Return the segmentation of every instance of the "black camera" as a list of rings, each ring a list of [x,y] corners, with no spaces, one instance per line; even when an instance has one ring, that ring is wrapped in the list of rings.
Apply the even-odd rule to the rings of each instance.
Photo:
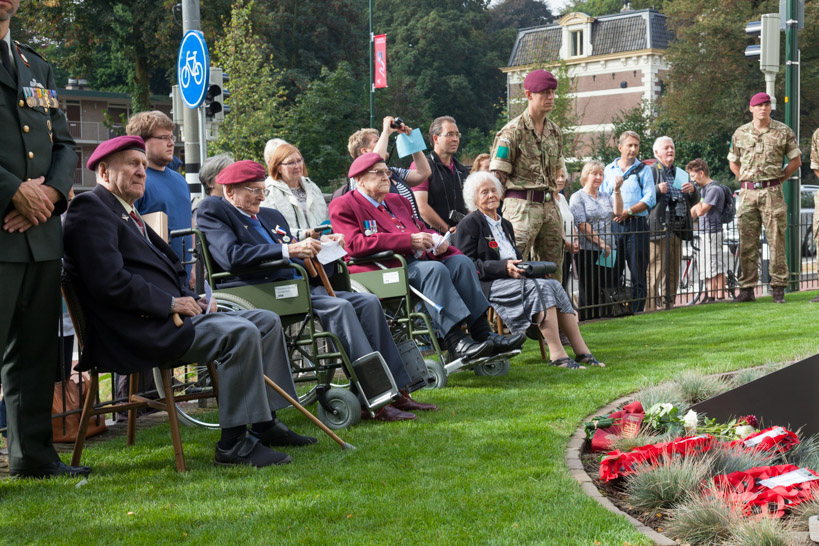
[[[466,215],[454,209],[450,211],[449,216],[449,220],[450,220],[456,224],[457,224],[462,220],[464,219]]]
[[[403,120],[399,117],[395,116],[393,121],[391,123],[391,127],[395,129],[400,129],[404,124]]]

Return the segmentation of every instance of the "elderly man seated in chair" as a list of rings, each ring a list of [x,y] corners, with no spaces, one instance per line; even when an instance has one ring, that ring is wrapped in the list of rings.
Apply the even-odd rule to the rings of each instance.
[[[473,262],[420,222],[413,214],[409,201],[399,195],[390,193],[390,173],[381,154],[369,153],[357,157],[347,175],[357,181],[356,189],[332,201],[329,206],[331,222],[337,232],[344,234],[349,254],[355,258],[390,250],[407,258],[409,283],[441,307],[437,309],[425,304],[435,326],[444,336],[445,344],[452,357],[469,360],[501,353],[520,348],[526,340],[525,335],[504,336],[492,333],[486,317],[489,303],[481,289]],[[371,270],[377,267],[373,264],[352,267]],[[462,332],[462,324],[468,327],[470,336]]]
[[[272,450],[269,446],[299,446],[315,443],[317,439],[296,434],[276,418],[276,412],[289,404],[264,383],[265,374],[295,398],[296,393],[285,348],[285,340],[279,317],[270,311],[258,310],[217,313],[188,289],[185,269],[168,244],[146,225],[132,204],[144,193],[147,161],[144,140],[138,136],[121,136],[100,144],[86,163],[89,169],[96,172],[97,185],[93,191],[79,195],[68,209],[64,230],[65,250],[64,263],[83,306],[88,323],[88,334],[80,362],[81,370],[96,366],[119,373],[148,372],[156,365],[215,362],[220,386],[218,402],[221,437],[215,447],[215,463],[222,466],[243,464],[260,467],[291,462],[289,455]],[[182,326],[174,325],[174,314],[182,318]]]
[[[296,260],[315,257],[321,249],[321,242],[313,238],[296,241],[291,234],[287,222],[278,210],[260,207],[265,195],[265,169],[254,161],[239,161],[225,168],[215,180],[224,187],[224,197],[211,197],[202,202],[197,213],[197,225],[206,236],[210,253],[217,265],[224,271],[233,271],[284,258]],[[387,364],[400,391],[400,398],[391,404],[383,407],[375,415],[375,419],[381,421],[413,420],[417,417],[410,411],[438,409],[434,404],[423,404],[412,399],[406,388],[411,381],[388,327],[378,297],[336,290],[336,297],[329,296],[324,286],[316,285],[310,289],[313,308],[324,328],[338,335],[350,359],[355,360],[374,351],[379,351]],[[250,277],[236,279],[240,283],[255,283],[293,277],[294,271],[289,269],[279,271],[264,278]],[[337,241],[343,246],[343,237],[336,234],[327,236]],[[362,408],[362,418],[371,419],[370,413]]]

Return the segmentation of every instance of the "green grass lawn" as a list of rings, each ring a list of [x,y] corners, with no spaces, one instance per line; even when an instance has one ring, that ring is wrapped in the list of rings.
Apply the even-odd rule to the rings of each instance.
[[[175,472],[167,425],[137,433],[137,446],[127,449],[124,437],[87,448],[83,461],[95,470],[83,486],[76,478],[39,481],[7,480],[0,483],[0,543],[96,544],[190,542],[194,543],[423,544],[649,544],[626,520],[611,514],[584,495],[565,467],[564,451],[569,438],[585,417],[606,403],[644,386],[673,378],[686,368],[710,373],[799,358],[816,353],[819,305],[807,304],[813,293],[789,294],[787,305],[774,305],[768,297],[755,304],[713,304],[583,325],[582,332],[597,358],[609,365],[608,369],[566,370],[553,368],[540,361],[537,344],[529,341],[505,378],[478,377],[470,372],[454,374],[445,390],[417,392],[416,399],[439,404],[441,411],[421,414],[416,422],[385,424],[366,423],[339,434],[359,449],[345,452],[322,434],[318,446],[289,450],[294,464],[260,470],[215,468],[211,462],[218,433],[184,427],[182,434],[189,471],[182,476]],[[319,435],[303,416],[291,408],[279,414],[296,431]]]

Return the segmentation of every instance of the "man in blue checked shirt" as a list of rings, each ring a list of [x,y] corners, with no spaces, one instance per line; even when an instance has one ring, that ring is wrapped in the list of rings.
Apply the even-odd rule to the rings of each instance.
[[[631,273],[632,291],[635,313],[644,310],[646,293],[646,273],[649,256],[648,212],[656,203],[653,177],[650,170],[637,158],[641,138],[634,131],[625,131],[619,137],[617,146],[622,156],[606,166],[600,191],[612,195],[617,192],[614,187],[621,177],[624,181],[620,190],[623,203],[623,212],[614,218],[612,229],[617,239],[617,247],[621,252],[618,268],[622,268],[622,259],[624,257]]]

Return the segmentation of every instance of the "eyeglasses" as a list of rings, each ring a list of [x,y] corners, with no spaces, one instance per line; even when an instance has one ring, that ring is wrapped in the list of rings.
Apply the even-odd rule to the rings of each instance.
[[[371,170],[366,172],[373,174],[374,174],[379,177],[385,177],[389,178],[391,173],[391,171],[387,169],[378,169],[376,170]]]
[[[270,191],[266,188],[255,188],[244,186],[239,186],[246,190],[250,192],[256,196],[262,196],[266,197],[269,195]]]
[[[148,137],[148,139],[152,139],[150,138],[156,139],[163,140],[167,142],[175,143],[177,138],[173,135],[167,135],[153,136],[153,135]]]
[[[445,138],[460,138],[462,133],[458,132],[449,132],[441,135],[439,135]]]
[[[304,163],[304,162],[303,158],[299,159],[284,163],[281,163],[281,165],[289,167],[295,167],[300,165]]]

